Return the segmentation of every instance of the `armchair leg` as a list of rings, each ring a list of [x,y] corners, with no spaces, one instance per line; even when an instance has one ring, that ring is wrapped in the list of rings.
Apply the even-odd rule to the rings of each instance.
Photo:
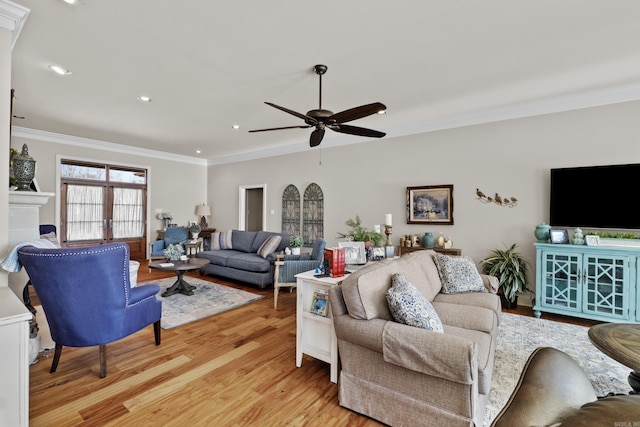
[[[277,302],[279,290],[277,283],[276,284],[274,287],[274,309],[277,310]]]
[[[155,322],[154,323],[154,331],[155,341],[156,345],[160,345],[161,341],[161,321],[159,320]]]
[[[101,345],[99,346],[100,354],[100,378],[105,378],[107,369],[106,362],[106,345]]]
[[[63,345],[56,343],[55,348],[54,355],[51,368],[50,373],[54,373],[56,371],[61,355]]]

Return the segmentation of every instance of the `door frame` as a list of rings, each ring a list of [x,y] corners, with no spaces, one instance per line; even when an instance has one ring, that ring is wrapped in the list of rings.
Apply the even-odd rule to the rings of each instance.
[[[150,216],[151,172],[151,166],[124,162],[107,162],[103,160],[93,158],[81,157],[70,155],[56,154],[56,192],[55,203],[54,224],[60,231],[61,217],[60,213],[61,205],[61,190],[60,186],[61,178],[61,164],[63,160],[67,160],[103,164],[116,164],[120,166],[142,169],[146,169],[147,173],[147,182],[146,186],[147,192],[145,209],[146,213],[145,218],[145,230],[146,235],[145,248],[145,257],[148,258],[149,245],[151,240],[150,228],[151,226]]]
[[[239,186],[239,207],[238,230],[246,230],[246,208],[247,210],[246,201],[246,193],[248,189],[256,189],[260,188],[263,190],[262,205],[262,229],[265,230],[266,228],[267,212],[266,202],[267,198],[267,183],[262,184],[244,185]]]

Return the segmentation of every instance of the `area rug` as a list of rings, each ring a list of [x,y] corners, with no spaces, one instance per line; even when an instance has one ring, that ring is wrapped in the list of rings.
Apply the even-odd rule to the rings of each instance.
[[[588,337],[588,328],[564,323],[507,313],[502,313],[497,342],[494,368],[489,400],[483,426],[489,426],[507,401],[516,385],[526,361],[533,350],[539,347],[553,347],[563,351],[577,361],[592,382],[598,396],[604,396],[610,392],[619,393],[628,393],[631,389],[627,381],[630,369],[610,358],[593,346]]]
[[[229,310],[264,298],[263,296],[203,280],[185,276],[185,280],[190,284],[195,286],[194,295],[189,296],[178,294],[167,297],[160,296],[164,291],[175,283],[176,277],[157,280],[149,282],[158,284],[161,288],[157,298],[162,301],[162,317],[161,324],[163,329],[170,329],[193,321]]]

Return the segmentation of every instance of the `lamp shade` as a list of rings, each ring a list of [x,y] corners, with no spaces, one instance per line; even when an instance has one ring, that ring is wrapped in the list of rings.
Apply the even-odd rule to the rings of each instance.
[[[211,209],[209,205],[197,205],[196,207],[195,214],[199,216],[207,216],[211,215]]]

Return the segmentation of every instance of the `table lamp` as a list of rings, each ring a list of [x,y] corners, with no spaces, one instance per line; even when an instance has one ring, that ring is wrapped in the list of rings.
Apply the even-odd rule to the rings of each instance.
[[[206,219],[206,215],[207,216],[211,215],[211,210],[210,206],[202,204],[203,205],[197,205],[196,208],[195,213],[197,216],[201,216],[200,222],[200,226],[203,230],[209,227],[208,226]]]

